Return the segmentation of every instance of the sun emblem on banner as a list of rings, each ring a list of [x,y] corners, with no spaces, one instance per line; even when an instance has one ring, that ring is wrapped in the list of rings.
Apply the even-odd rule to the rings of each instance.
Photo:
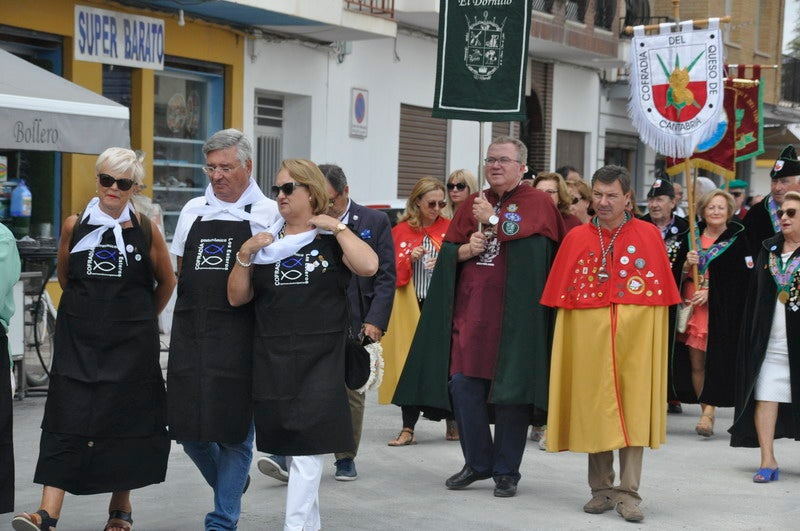
[[[506,19],[499,25],[494,19],[488,20],[488,12],[484,11],[482,20],[476,18],[471,22],[467,16],[467,31],[465,38],[464,62],[467,68],[477,80],[489,80],[502,64],[503,48],[505,40],[503,30]]]

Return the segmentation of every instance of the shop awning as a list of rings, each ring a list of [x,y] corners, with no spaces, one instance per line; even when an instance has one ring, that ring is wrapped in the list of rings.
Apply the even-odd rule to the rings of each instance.
[[[112,146],[130,147],[129,120],[128,108],[26,61],[0,48],[0,149],[26,150],[97,154]]]

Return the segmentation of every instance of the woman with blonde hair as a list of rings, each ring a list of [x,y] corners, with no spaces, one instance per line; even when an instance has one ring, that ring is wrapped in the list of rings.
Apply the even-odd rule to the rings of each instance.
[[[431,177],[423,177],[415,185],[407,202],[405,211],[392,231],[394,243],[397,274],[397,289],[388,329],[383,341],[385,366],[383,382],[379,391],[379,402],[383,404],[391,403],[397,383],[401,375],[420,314],[420,310],[425,300],[434,266],[445,234],[451,221],[440,214],[445,205],[445,185],[438,179]],[[413,406],[402,406],[403,427],[397,437],[389,442],[389,446],[403,446],[415,444],[414,429],[422,410]],[[458,439],[454,422],[448,425],[447,438],[453,440]]]
[[[40,507],[35,513],[23,513],[13,518],[12,529],[31,531],[56,527],[67,491],[76,495],[111,493],[105,531],[128,531],[133,525],[130,490],[165,481],[170,442],[166,427],[166,393],[159,360],[160,343],[157,316],[167,304],[176,282],[166,244],[159,230],[133,207],[132,197],[143,183],[143,154],[124,148],[108,148],[96,160],[94,180],[97,192],[81,213],[65,218],[59,243],[57,270],[58,281],[63,291],[58,310],[53,361],[34,482],[44,485]]]
[[[448,176],[446,184],[447,192],[447,206],[442,210],[441,215],[447,218],[452,219],[456,211],[472,193],[476,192],[478,188],[477,179],[473,173],[465,169],[459,169],[454,171]]]
[[[685,332],[678,334],[670,366],[673,385],[678,399],[683,403],[700,403],[701,415],[695,428],[696,433],[703,437],[712,437],[716,407],[733,407],[734,401],[735,363],[743,307],[753,265],[742,224],[734,219],[735,205],[733,197],[723,190],[715,189],[700,197],[696,211],[701,219],[695,229],[693,249],[687,253],[681,292],[685,302],[692,303],[692,314],[686,325]],[[699,285],[695,285],[693,266],[697,266]]]
[[[257,448],[261,451],[288,457],[289,471],[284,530],[320,530],[319,489],[324,454],[352,451],[354,447],[350,412],[345,385],[345,350],[350,320],[346,290],[352,274],[369,277],[378,270],[378,257],[371,247],[339,220],[326,214],[329,204],[326,180],[315,163],[303,159],[287,159],[282,162],[272,192],[277,201],[280,217],[267,231],[257,233],[241,245],[228,280],[228,301],[234,307],[252,302],[255,315],[255,336],[253,346],[253,406]]]
[[[533,183],[534,188],[538,189],[548,194],[555,204],[563,219],[566,231],[582,224],[581,220],[570,212],[573,199],[571,195],[564,179],[559,173],[553,172],[542,172],[535,177]]]

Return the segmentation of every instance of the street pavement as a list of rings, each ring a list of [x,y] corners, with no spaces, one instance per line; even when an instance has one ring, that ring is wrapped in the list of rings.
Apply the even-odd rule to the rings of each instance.
[[[597,516],[584,513],[581,506],[590,498],[587,482],[587,457],[583,454],[552,454],[539,450],[538,443],[529,441],[524,455],[518,494],[513,498],[494,498],[492,480],[477,482],[463,491],[450,491],[444,488],[444,479],[462,469],[463,460],[458,442],[444,440],[445,425],[421,419],[416,429],[417,445],[395,448],[385,444],[401,429],[400,408],[377,404],[376,392],[368,392],[365,425],[357,463],[359,478],[351,482],[334,481],[333,456],[329,456],[320,487],[322,525],[325,530],[475,530],[656,528],[661,529],[800,529],[800,444],[782,439],[775,444],[781,468],[779,482],[755,485],[751,478],[760,461],[758,449],[731,449],[726,431],[732,422],[733,409],[718,410],[715,436],[706,440],[693,433],[700,407],[686,404],[682,415],[669,415],[667,443],[657,450],[645,450],[641,491],[645,520],[637,525],[625,522],[614,510]],[[178,444],[173,446],[166,481],[132,493],[135,527],[138,531],[202,531],[204,515],[213,507],[212,492]],[[30,396],[14,404],[16,468],[16,512],[37,510],[42,487],[31,483],[37,459],[44,396]],[[251,468],[252,484],[243,498],[239,530],[246,531],[282,529],[286,486],[258,472],[254,462]],[[101,530],[106,520],[109,495],[77,496],[67,494],[58,531]],[[11,514],[0,515],[0,529],[10,529]]]

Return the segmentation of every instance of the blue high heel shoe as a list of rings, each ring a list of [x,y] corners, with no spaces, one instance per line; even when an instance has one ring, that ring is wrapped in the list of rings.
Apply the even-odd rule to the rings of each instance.
[[[756,483],[767,483],[773,481],[777,481],[779,478],[779,468],[772,469],[770,468],[759,468],[753,477],[753,481]]]

